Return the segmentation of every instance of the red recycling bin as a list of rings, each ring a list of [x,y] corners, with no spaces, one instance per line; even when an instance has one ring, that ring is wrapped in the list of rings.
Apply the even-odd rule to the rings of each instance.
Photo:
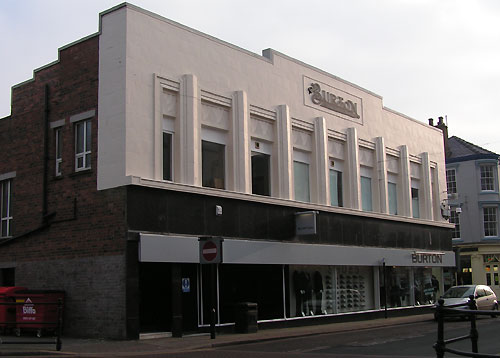
[[[58,316],[58,304],[59,298],[64,304],[64,291],[48,290],[22,290],[16,292],[15,296],[16,306],[16,335],[21,336],[21,330],[32,331],[36,331],[37,336],[40,337],[43,331],[53,331],[57,328]]]
[[[15,298],[13,297],[15,293],[22,290],[26,290],[26,287],[13,286],[8,287],[0,287],[0,303],[6,303],[4,304],[0,304],[0,331],[4,333],[10,330],[15,328],[16,318],[16,310],[15,305],[11,305],[8,303],[15,303]]]

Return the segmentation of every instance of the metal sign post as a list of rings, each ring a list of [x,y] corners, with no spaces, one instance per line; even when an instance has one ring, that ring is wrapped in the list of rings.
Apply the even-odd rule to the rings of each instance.
[[[215,339],[216,333],[215,329],[216,321],[216,293],[215,289],[216,281],[216,270],[217,264],[222,263],[222,246],[223,238],[214,237],[199,237],[199,250],[200,264],[210,264],[210,308],[211,316],[210,325],[211,339]]]
[[[388,294],[386,278],[386,263],[385,258],[382,259],[383,267],[383,276],[384,294],[384,318],[388,319],[387,318],[387,300]]]

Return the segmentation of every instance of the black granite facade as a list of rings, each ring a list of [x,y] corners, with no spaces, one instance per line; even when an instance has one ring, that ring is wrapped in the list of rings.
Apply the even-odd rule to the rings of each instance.
[[[295,237],[295,213],[308,210],[298,207],[292,207],[219,197],[135,186],[129,186],[127,190],[127,209],[129,230],[136,231],[201,236],[219,236],[228,238],[321,244],[398,248],[407,248],[448,251],[452,250],[450,229],[430,225],[418,224],[346,214],[319,211],[317,226],[319,232],[315,235]],[[215,216],[215,205],[223,206],[223,216]]]

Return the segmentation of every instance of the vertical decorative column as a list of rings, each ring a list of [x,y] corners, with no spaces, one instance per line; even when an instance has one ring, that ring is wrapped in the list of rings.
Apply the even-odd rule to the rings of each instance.
[[[422,163],[422,195],[424,212],[421,218],[429,219],[433,219],[432,191],[431,176],[431,172],[429,156],[428,152],[421,153]]]
[[[378,185],[378,190],[380,198],[380,213],[389,213],[388,196],[387,171],[386,153],[384,141],[383,137],[376,137],[375,141],[376,168]]]
[[[232,141],[233,151],[232,155],[233,177],[233,189],[238,192],[251,193],[251,170],[249,140],[249,121],[247,99],[246,93],[242,91],[238,91],[233,94],[232,127]]]
[[[180,124],[179,128],[180,140],[180,151],[179,155],[181,166],[180,182],[187,184],[201,186],[201,142],[200,138],[201,132],[201,128],[198,110],[200,101],[199,97],[197,79],[193,74],[182,75],[180,86]]]
[[[292,152],[293,150],[291,134],[292,129],[289,109],[287,105],[280,105],[277,109],[275,152],[278,163],[278,198],[289,199],[293,197],[293,169]]]
[[[401,180],[402,210],[401,214],[404,216],[411,217],[412,215],[411,198],[411,188],[410,165],[408,149],[406,145],[399,146],[400,150],[401,171],[400,174]]]
[[[314,201],[319,204],[328,205],[330,204],[329,177],[328,154],[328,140],[326,122],[325,117],[317,117],[314,122],[315,128],[314,127],[315,143],[314,151],[315,165],[315,169],[312,173],[316,173],[316,185],[312,187]]]
[[[355,209],[361,209],[360,182],[359,150],[357,131],[356,128],[347,128],[347,158],[348,178],[347,182],[350,183],[347,194],[349,195],[349,207]]]

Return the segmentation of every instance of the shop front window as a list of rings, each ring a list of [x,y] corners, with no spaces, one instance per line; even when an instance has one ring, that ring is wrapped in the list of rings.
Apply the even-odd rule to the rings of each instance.
[[[283,319],[285,316],[283,300],[284,291],[283,288],[283,265],[256,265],[234,264],[224,264],[219,266],[219,280],[218,285],[219,295],[220,323],[228,323],[235,322],[236,309],[239,304],[247,302],[256,303],[258,308],[258,320],[277,319]]]
[[[472,284],[472,273],[471,256],[467,255],[468,256],[464,255],[465,256],[460,256],[460,262],[461,272],[457,272],[457,280],[458,280],[457,284],[460,285]]]
[[[432,268],[414,268],[414,289],[415,305],[420,305],[431,304],[435,302],[437,298],[439,290],[439,282],[434,274],[433,276]]]
[[[367,267],[345,266],[337,267],[337,290],[336,294],[337,302],[337,312],[340,313],[345,312],[362,311],[374,308],[373,286],[372,284],[373,278],[372,269]]]
[[[331,266],[290,266],[290,315],[293,317],[299,317],[321,315],[369,310],[374,308],[373,285],[373,275],[371,267],[365,267],[343,266],[339,267]]]
[[[382,307],[402,307],[411,305],[410,298],[410,285],[409,274],[410,272],[408,267],[385,267],[385,278],[384,275],[384,270],[380,270],[380,301]]]
[[[498,286],[499,284],[499,279],[498,264],[493,264],[495,265],[487,265],[485,266],[486,278],[486,284],[489,286]]]

